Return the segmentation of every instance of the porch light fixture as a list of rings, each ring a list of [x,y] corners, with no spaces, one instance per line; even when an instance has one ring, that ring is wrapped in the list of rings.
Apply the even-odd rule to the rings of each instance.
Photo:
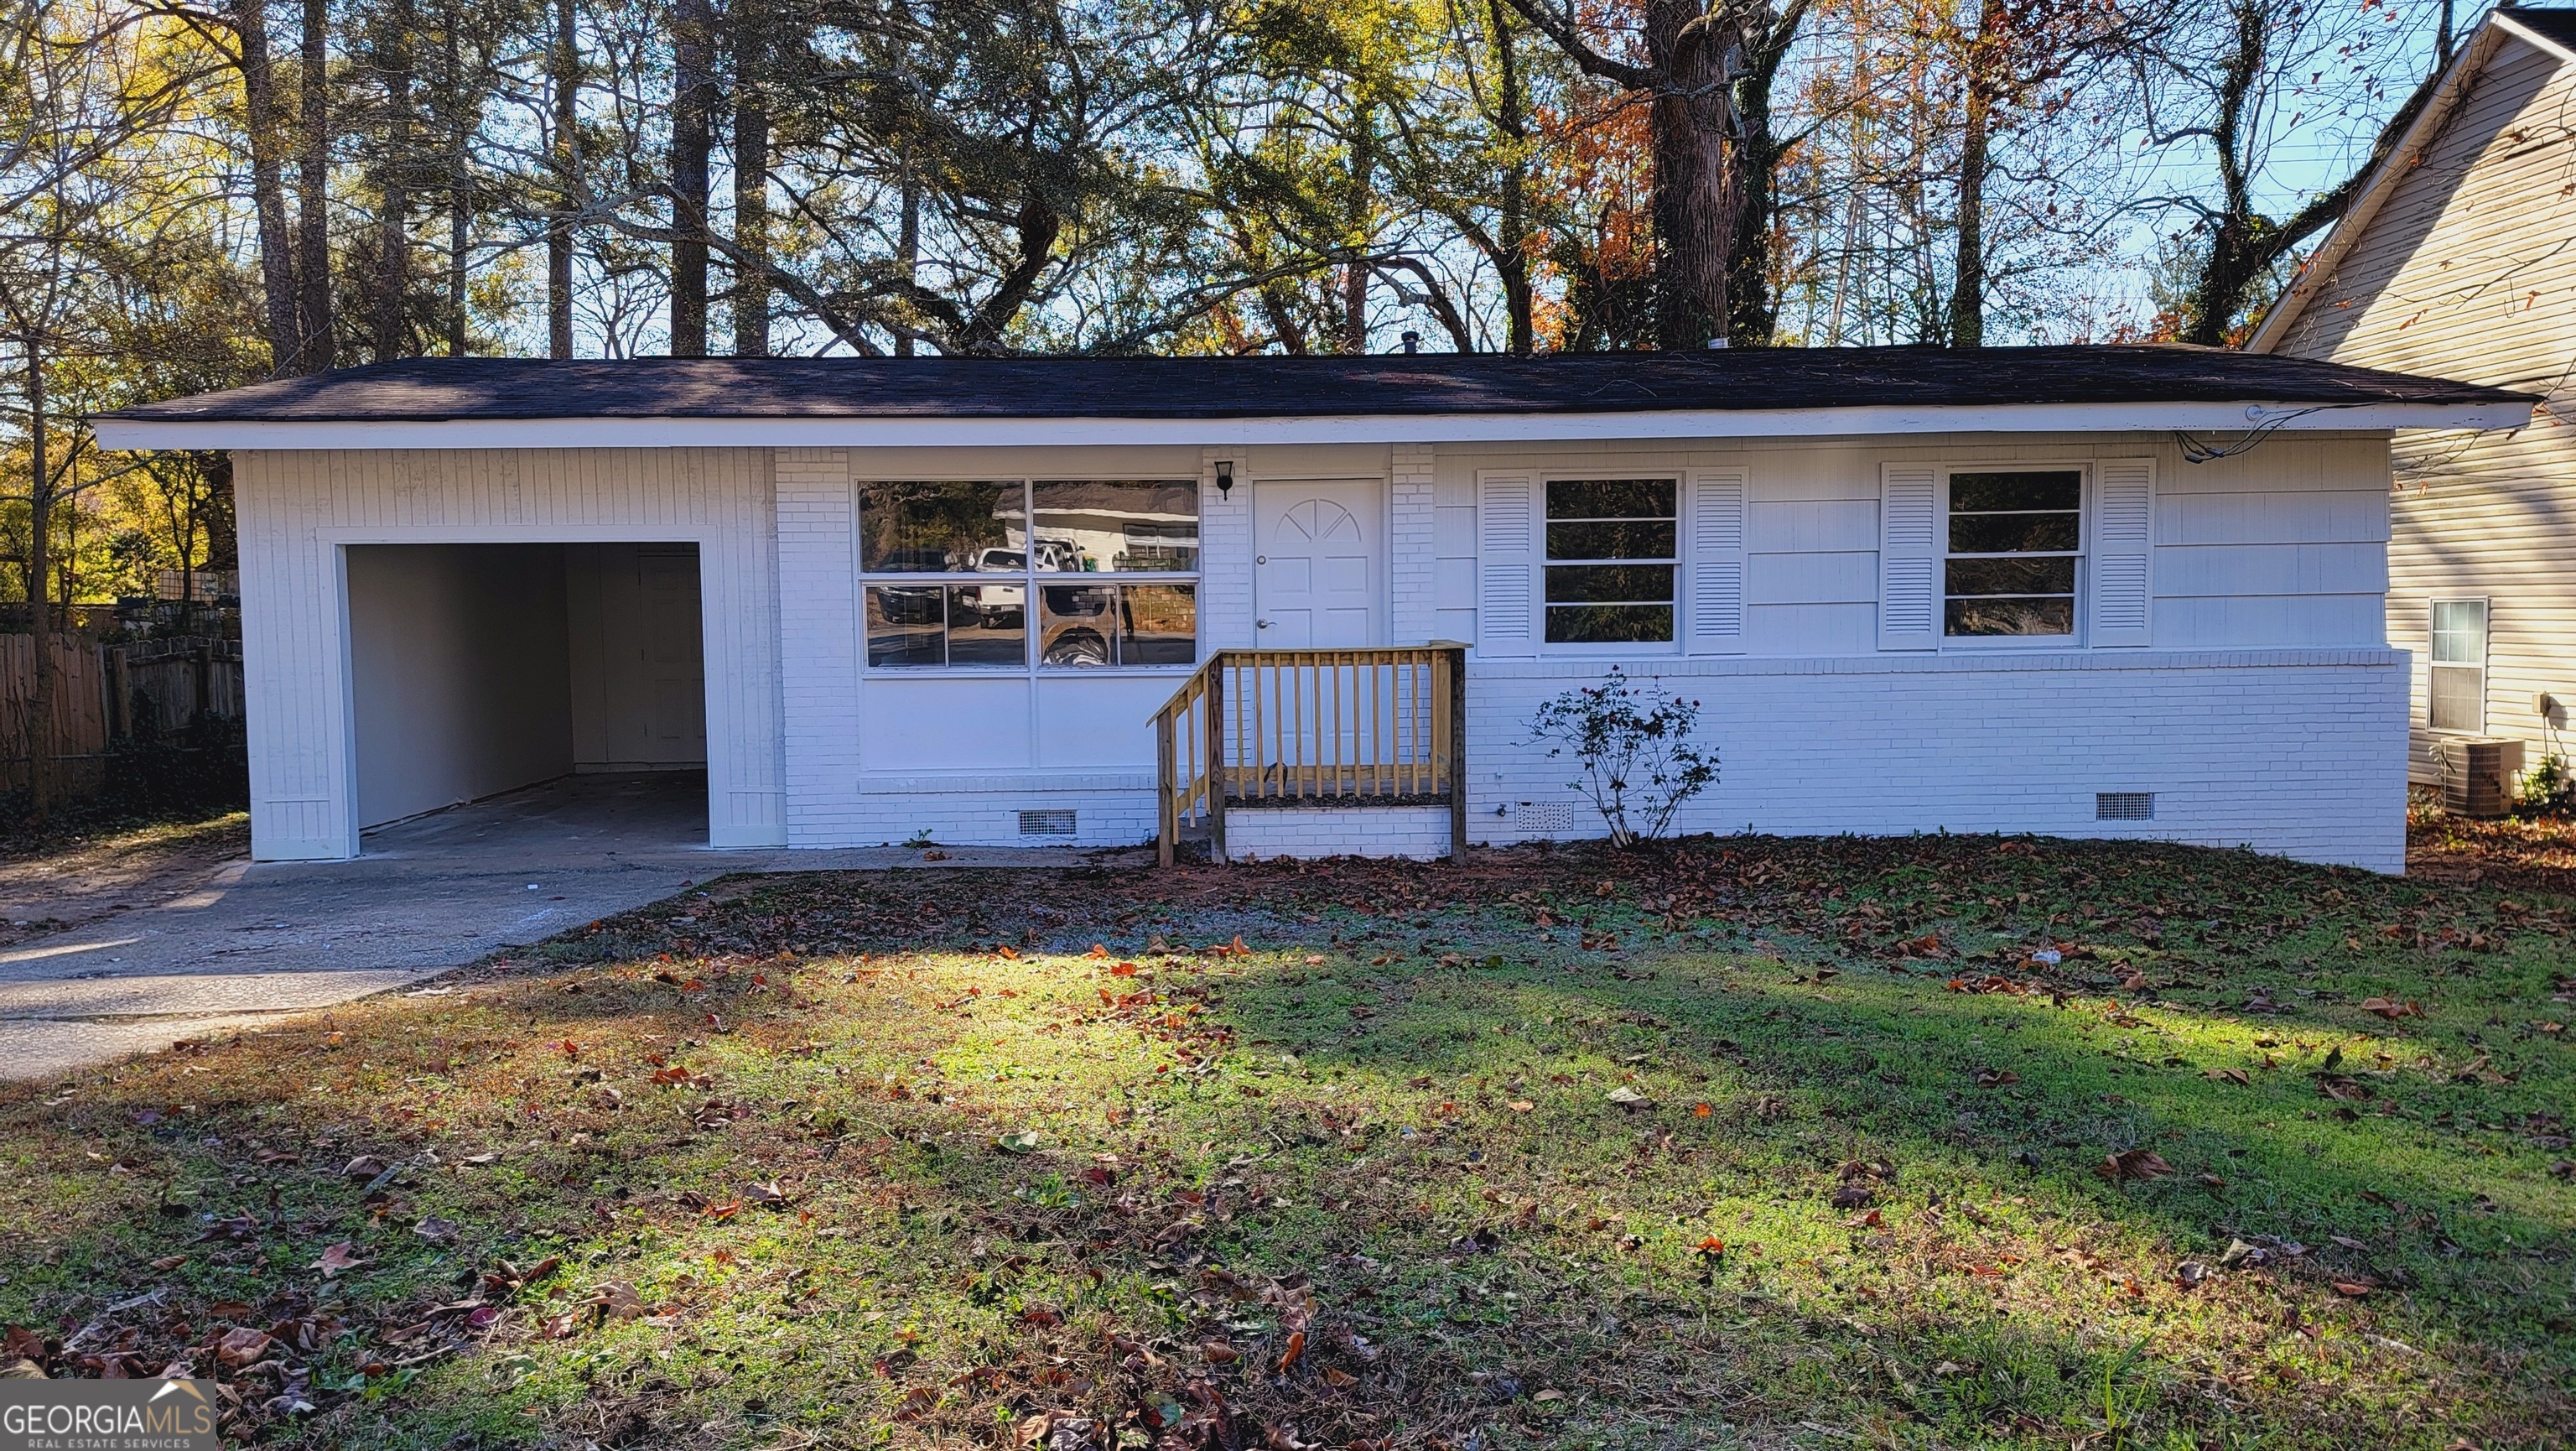
[[[1222,497],[1230,498],[1230,493],[1234,483],[1234,463],[1230,460],[1220,460],[1215,463],[1216,485]]]

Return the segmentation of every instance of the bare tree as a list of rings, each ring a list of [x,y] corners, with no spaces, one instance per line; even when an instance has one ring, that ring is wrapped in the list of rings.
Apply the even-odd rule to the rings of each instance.
[[[2391,24],[2368,7],[2355,11],[2315,6],[2304,0],[2204,0],[2141,52],[2140,68],[2150,141],[2204,157],[2211,186],[2149,198],[2148,204],[2190,215],[2199,253],[2178,328],[2182,340],[2219,347],[2233,340],[2277,286],[2280,269],[2306,241],[2340,218],[2422,109],[2445,63],[2454,31],[2451,0],[2440,0],[2410,28]],[[2294,134],[2310,147],[2339,139],[2362,144],[2326,185],[2306,191],[2284,214],[2275,216],[2257,198],[2265,183],[2276,183],[2275,152]],[[2388,71],[2427,20],[2433,25],[2432,62],[2417,79],[2390,86]]]

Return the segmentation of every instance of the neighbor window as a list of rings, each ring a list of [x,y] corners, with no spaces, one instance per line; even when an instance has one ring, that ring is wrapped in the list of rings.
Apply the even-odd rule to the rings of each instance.
[[[1674,641],[1678,482],[1672,478],[1553,479],[1546,482],[1545,641],[1552,643],[1602,644]]]
[[[1193,664],[1196,659],[1196,596],[1199,559],[1197,483],[1193,480],[1016,480],[865,483],[859,489],[861,550],[869,666],[1010,669]],[[1074,584],[1065,575],[1116,576]]]
[[[2489,605],[2484,599],[2434,601],[2431,606],[2431,637],[2428,726],[2435,731],[2484,733]]]
[[[2077,565],[2081,544],[2082,474],[2075,470],[1961,471],[1950,474],[1944,632],[1949,637],[2026,637],[2071,636],[2074,632]]]

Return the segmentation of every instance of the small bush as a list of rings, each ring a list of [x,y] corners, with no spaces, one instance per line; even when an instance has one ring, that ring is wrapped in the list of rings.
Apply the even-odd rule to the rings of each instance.
[[[2553,753],[2543,757],[2538,765],[2525,773],[2520,786],[2519,801],[2524,810],[2539,813],[2564,813],[2576,808],[2576,771],[2564,755]]]
[[[1613,843],[1623,849],[1663,835],[1680,806],[1718,781],[1718,753],[1695,744],[1700,704],[1671,697],[1659,684],[1637,687],[1614,665],[1602,685],[1570,690],[1540,705],[1530,724],[1535,741],[1550,742],[1550,758],[1571,753],[1582,769],[1581,779],[1567,784],[1588,797],[1606,821]]]

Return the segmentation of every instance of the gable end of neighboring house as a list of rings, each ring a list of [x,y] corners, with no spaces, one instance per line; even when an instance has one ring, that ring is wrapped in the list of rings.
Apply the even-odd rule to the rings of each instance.
[[[2576,9],[2496,11],[2465,45],[2416,126],[2252,339],[2251,350],[2476,382],[2547,396],[2528,428],[2486,434],[2402,430],[2393,442],[2388,639],[2413,655],[2409,777],[2422,785],[2439,780],[2442,754],[2466,738],[2521,740],[2527,769],[2551,755],[2575,754],[2569,711],[2576,708],[2576,342]]]

